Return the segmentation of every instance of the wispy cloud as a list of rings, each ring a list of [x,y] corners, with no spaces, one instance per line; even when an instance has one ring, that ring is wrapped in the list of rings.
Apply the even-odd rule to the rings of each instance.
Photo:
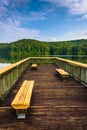
[[[15,8],[13,8],[10,4],[10,0],[2,0],[4,1],[1,0],[0,3],[0,7],[1,5],[0,10],[0,21],[5,22],[9,22],[7,21],[14,22],[14,25],[16,23],[18,15],[17,10],[16,12]]]
[[[19,15],[20,17],[22,14],[21,10],[26,10],[23,8],[27,6],[26,5],[31,1],[29,0],[0,0],[0,20],[5,20],[6,21],[9,17],[13,19],[14,21],[15,17],[17,19]]]
[[[25,10],[23,11],[25,12],[26,10],[26,5],[24,9],[24,6],[25,4],[27,5],[32,0],[1,0],[0,3],[0,21],[7,22],[8,22],[9,19],[11,23],[12,22],[16,25],[14,26],[18,25],[17,26],[22,22],[26,20],[26,22],[31,21],[44,20],[46,19],[46,15],[53,11],[53,9],[48,9],[50,8],[44,9],[44,8],[40,11],[31,11],[27,10],[29,11],[25,13],[23,14],[21,11],[22,10]],[[23,6],[23,9],[21,8],[21,10],[20,10],[20,7],[18,10],[18,7],[22,6]],[[28,6],[27,8],[29,8]]]
[[[69,40],[82,39],[87,39],[87,30],[83,29],[83,30],[69,31],[68,31],[64,34],[61,36],[60,37],[60,41],[61,39],[64,40]]]
[[[24,38],[38,38],[39,36],[39,31],[34,29],[26,29],[21,27],[13,26],[15,25],[11,22],[6,24],[7,23],[0,22],[0,31],[1,29],[0,34],[0,41],[3,42],[9,42]]]
[[[44,9],[46,10],[42,10],[38,12],[30,12],[29,17],[27,17],[27,20],[30,21],[45,20],[46,19],[46,15],[54,10],[52,9]]]
[[[0,0],[0,4],[5,5],[3,6],[8,6],[10,3],[10,6],[16,6],[14,7],[26,4],[30,2],[32,0]]]
[[[44,36],[42,35],[45,34],[47,34],[48,30],[46,30],[44,29],[48,28],[46,29],[51,28],[49,25],[49,23],[52,23],[53,22],[50,16],[54,13],[57,15],[56,11],[53,11],[56,9],[55,6],[58,7],[66,7],[69,14],[73,15],[77,15],[77,17],[75,16],[75,19],[79,19],[78,20],[79,21],[83,20],[83,21],[87,20],[87,1],[85,0],[37,0],[37,2],[33,4],[32,2],[35,0],[0,0],[0,41],[4,42],[4,41],[8,42],[16,40],[23,38],[38,38],[36,39],[43,37],[42,39],[53,41],[62,40],[74,39],[81,38],[87,38],[87,31],[85,30],[81,31],[83,30],[69,32],[67,29],[66,34],[61,33],[61,34],[58,33],[59,34],[57,38],[57,33],[60,30],[54,30],[56,29],[49,31],[49,32],[48,35]],[[35,21],[39,21],[40,22],[45,21],[47,20],[52,22],[46,23],[46,27],[42,30],[41,31],[42,34],[40,34],[40,31],[37,29],[34,29],[34,27],[35,26],[38,28],[37,25],[38,22]],[[56,26],[62,26],[62,23],[59,23],[61,25],[58,25],[58,20],[57,18],[55,21]],[[42,3],[44,2],[49,2],[47,3]],[[60,9],[65,9],[66,8],[62,8]],[[31,29],[28,27],[31,26]],[[45,31],[46,33],[44,33],[44,30],[45,30]],[[34,26],[33,27],[33,22],[34,24]],[[60,8],[58,8],[59,11]],[[32,5],[31,7],[29,6]],[[74,20],[74,21],[75,22],[76,20]],[[76,24],[78,23],[77,21]],[[52,7],[51,5],[52,3]],[[65,13],[64,15],[66,15]],[[56,22],[57,20],[57,24]],[[25,27],[27,28],[24,28]],[[60,35],[62,36],[59,36]]]
[[[70,13],[75,14],[86,14],[87,12],[87,0],[39,0],[41,1],[50,2],[56,5],[57,6],[67,7]]]
[[[87,14],[86,14],[84,15],[83,15],[76,19],[75,21],[80,21],[87,20]]]
[[[82,39],[87,39],[87,30],[85,29],[82,30],[78,29],[80,30],[70,31],[67,30],[66,33],[58,34],[54,35],[56,34],[44,35],[45,36],[41,38],[44,40],[45,39],[47,41],[65,41],[69,40]]]
[[[30,12],[29,17],[26,18],[28,19],[26,20],[31,21],[44,20],[45,20],[45,18],[44,13],[40,12]]]
[[[11,0],[1,0],[0,3],[2,5],[8,6],[10,1]]]
[[[51,37],[50,36],[49,41],[59,41],[59,38],[55,37]]]
[[[22,12],[18,12],[15,7],[16,6],[20,6],[22,2],[22,4],[29,2],[31,0],[17,0],[19,1],[15,0],[1,0],[0,3],[1,4],[0,7],[1,5],[0,10],[0,42],[8,42],[13,41],[24,38],[38,38],[39,36],[39,30],[30,28],[25,28],[21,26],[22,21],[23,22],[22,20],[26,18],[27,17],[28,19],[28,16],[23,17],[19,14]],[[36,17],[38,16],[38,19],[37,17],[38,20],[40,15],[38,15],[37,15],[34,13],[32,14],[31,12],[32,19],[31,17],[32,21],[35,15],[36,15]],[[14,3],[11,3],[12,2]],[[12,5],[9,5],[10,4]]]
[[[87,14],[85,15],[83,15],[82,17],[83,21],[85,18],[87,21]]]

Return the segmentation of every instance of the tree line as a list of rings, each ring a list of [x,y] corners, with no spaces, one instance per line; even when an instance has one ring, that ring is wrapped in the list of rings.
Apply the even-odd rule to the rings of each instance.
[[[74,60],[81,60],[83,62],[87,62],[86,58],[87,52],[87,39],[76,40],[68,41],[52,42],[48,42],[40,41],[32,39],[21,39],[23,40],[14,41],[16,42],[6,43],[0,43],[0,58],[11,59],[15,59],[20,60],[27,57],[36,57],[40,56],[38,57],[45,56],[43,57],[48,56],[58,56]]]

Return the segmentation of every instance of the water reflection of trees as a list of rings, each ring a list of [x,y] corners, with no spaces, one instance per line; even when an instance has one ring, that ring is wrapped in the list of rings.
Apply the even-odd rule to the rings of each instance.
[[[7,62],[9,62],[13,63],[25,58],[30,57],[43,57],[50,56],[54,57],[52,56],[61,57],[67,59],[68,59],[81,62],[86,63],[87,63],[87,41],[86,39],[70,41],[54,42],[47,42],[41,41],[30,39],[21,39],[23,40],[19,40],[15,42],[7,44],[8,43],[4,44],[6,43],[2,44],[0,44],[0,59],[4,61],[7,60]]]
[[[0,62],[3,63],[14,63],[23,59],[28,58],[26,57],[58,57],[71,60],[84,63],[87,63],[87,56],[85,55],[78,55],[80,56],[76,55],[46,55],[42,54],[40,55],[39,53],[39,56],[38,55],[34,56],[36,55],[13,55],[15,56],[6,55],[0,56]]]

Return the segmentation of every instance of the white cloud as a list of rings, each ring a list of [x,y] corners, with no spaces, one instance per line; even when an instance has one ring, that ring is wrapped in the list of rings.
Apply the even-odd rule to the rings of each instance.
[[[1,5],[0,10],[0,42],[9,42],[14,41],[19,39],[28,38],[38,38],[39,36],[39,30],[35,29],[33,29],[25,28],[21,27],[21,22],[22,24],[23,20],[26,20],[27,21],[26,17],[28,18],[27,16],[23,17],[20,15],[20,11],[19,13],[15,8],[15,6],[17,6],[22,3],[22,4],[25,3],[29,2],[31,0],[17,0],[19,1],[14,0],[10,1],[12,0],[4,0],[0,1],[0,7]],[[36,13],[32,14],[32,18],[30,19],[33,19],[34,17],[34,16],[38,16],[37,20],[38,18],[39,20],[39,17],[41,14],[41,17],[40,18],[44,18],[42,16],[41,13],[40,15],[35,14]],[[9,6],[10,2],[12,2],[11,5],[10,4]],[[36,19],[36,17],[35,18]]]
[[[24,6],[26,10],[26,5],[31,1],[29,0],[0,0],[0,16],[7,17],[13,17],[11,16],[15,13],[17,16],[19,12],[20,15],[21,13],[20,9],[18,12],[18,7],[20,7],[24,9]]]
[[[85,30],[79,30],[72,32],[74,31],[68,31],[70,32],[67,31],[66,33],[57,35],[56,33],[56,36],[54,35],[46,36],[42,37],[43,40],[48,41],[66,41],[70,40],[83,39],[87,39],[87,30],[83,29]]]
[[[86,14],[81,17],[75,20],[78,21],[87,20],[87,14]]]
[[[38,38],[39,36],[39,31],[34,29],[27,29],[15,26],[13,25],[15,24],[11,23],[6,24],[2,22],[0,22],[0,31],[1,29],[0,34],[0,42],[9,42],[14,41],[19,39],[28,38]]]
[[[85,19],[87,20],[87,14],[82,16],[82,20],[86,20]]]
[[[59,41],[59,38],[55,37],[50,37],[49,40],[52,41]]]
[[[7,12],[7,7],[6,7],[8,4],[9,3],[5,1],[7,0],[2,0],[4,1],[0,1],[0,17],[5,16]]]
[[[24,21],[28,22],[29,21],[46,20],[44,19],[46,19],[46,15],[54,10],[52,9],[44,9],[40,11],[36,12],[35,11],[29,12],[26,13],[28,14],[22,14],[20,11],[16,10],[16,7],[19,6],[23,6],[23,10],[24,9],[24,5],[31,1],[32,0],[2,0],[4,1],[0,1],[0,20],[3,21],[8,21],[9,18],[12,22],[18,26],[20,24],[16,21],[20,21],[20,23]],[[26,9],[26,6],[25,7]]]
[[[79,30],[72,32],[74,31],[68,32],[65,33],[67,34],[63,34],[61,37],[60,35],[60,40],[62,40],[62,41],[65,40],[70,40],[83,39],[87,39],[87,30],[83,29],[85,30]],[[62,39],[62,38],[63,38],[64,39]]]

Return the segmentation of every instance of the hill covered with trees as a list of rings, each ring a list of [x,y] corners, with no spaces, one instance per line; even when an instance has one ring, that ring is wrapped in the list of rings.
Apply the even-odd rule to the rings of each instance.
[[[11,43],[6,43],[0,44],[0,58],[13,59],[18,59],[18,60],[28,57],[30,57],[35,56],[33,57],[42,56],[59,56],[71,59],[76,60],[80,58],[81,60],[86,60],[87,51],[87,40],[82,39],[80,40],[67,41],[55,42],[46,42],[30,39],[21,39],[23,40],[19,40]],[[84,56],[84,59],[83,58],[82,56]],[[87,61],[84,61],[86,62],[87,62]]]

